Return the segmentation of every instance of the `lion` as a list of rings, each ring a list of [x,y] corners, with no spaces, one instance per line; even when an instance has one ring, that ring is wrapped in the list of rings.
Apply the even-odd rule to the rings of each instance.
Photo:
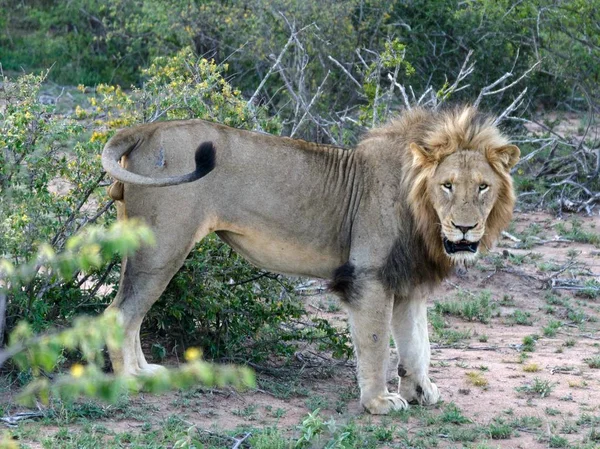
[[[123,260],[118,293],[109,308],[120,311],[126,333],[122,348],[109,353],[116,372],[132,375],[150,374],[162,367],[147,362],[140,346],[140,327],[145,314],[157,300],[196,243],[213,232],[254,265],[276,273],[327,279],[347,309],[356,358],[361,405],[371,414],[383,414],[408,407],[408,403],[433,404],[439,400],[438,388],[428,377],[430,354],[426,314],[426,296],[454,267],[471,263],[477,254],[490,248],[510,221],[515,201],[510,173],[521,153],[495,126],[494,119],[473,107],[463,106],[437,112],[415,107],[386,125],[369,132],[353,150],[241,130],[201,120],[156,122],[118,131],[105,146],[101,159],[106,172],[116,180],[108,192],[117,204],[118,216],[142,219],[154,231],[156,246],[143,248]],[[390,332],[398,352],[398,391],[387,391]]]

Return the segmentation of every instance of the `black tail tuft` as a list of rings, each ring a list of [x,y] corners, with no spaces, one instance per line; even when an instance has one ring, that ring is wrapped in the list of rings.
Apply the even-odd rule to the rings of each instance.
[[[212,171],[215,167],[216,153],[214,145],[212,142],[203,142],[196,151],[195,156],[196,169],[194,174],[196,179],[198,179],[206,175]]]

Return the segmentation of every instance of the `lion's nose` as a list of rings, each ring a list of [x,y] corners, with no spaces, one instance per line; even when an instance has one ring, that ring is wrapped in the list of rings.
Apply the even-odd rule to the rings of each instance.
[[[469,230],[473,229],[477,226],[477,222],[475,225],[469,226],[462,225],[458,225],[453,222],[452,221],[453,226],[460,230],[463,234],[466,234]]]

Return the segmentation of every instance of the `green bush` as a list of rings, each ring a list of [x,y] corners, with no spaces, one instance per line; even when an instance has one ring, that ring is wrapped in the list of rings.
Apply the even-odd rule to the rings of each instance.
[[[3,77],[4,108],[0,108],[0,257],[18,266],[28,261],[44,241],[55,251],[62,251],[68,238],[88,224],[104,224],[108,201],[99,188],[103,175],[99,166],[100,142],[90,141],[84,124],[55,113],[53,106],[42,104],[38,99],[44,76],[24,75],[13,80]],[[8,328],[12,327],[18,320],[26,319],[39,331],[58,319],[72,316],[84,304],[97,304],[102,302],[95,295],[100,285],[111,273],[104,267],[98,267],[97,271],[82,277],[75,276],[72,280],[65,281],[38,269],[23,288],[12,291],[9,297]]]

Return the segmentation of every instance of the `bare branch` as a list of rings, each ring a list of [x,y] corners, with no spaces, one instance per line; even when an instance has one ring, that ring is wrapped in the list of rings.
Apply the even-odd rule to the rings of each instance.
[[[361,90],[363,86],[356,79],[342,64],[330,55],[328,55],[328,59],[333,62],[339,67],[342,69],[342,70],[356,86]]]
[[[491,90],[509,77],[513,76],[512,72],[508,72],[489,85],[482,88],[478,97],[474,102],[474,106],[479,105],[485,95],[486,96],[495,95],[505,91],[511,88],[517,84],[536,68],[540,63],[541,65],[541,60],[539,60],[531,67],[521,75],[521,76],[511,83],[501,88],[496,90]]]
[[[309,104],[305,107],[305,111],[303,115],[296,125],[295,125],[290,134],[290,137],[293,137],[304,121],[308,114],[316,99],[321,96],[323,86],[324,86],[330,74],[329,70],[321,83],[318,88],[317,91],[311,100]]]
[[[498,115],[493,124],[498,124],[521,105],[524,97],[528,89],[527,90],[527,86],[517,97],[502,113]]]
[[[256,98],[273,72],[278,69],[281,63],[283,57],[292,43],[294,42],[296,32],[293,32],[279,54],[274,64],[270,68],[265,76],[264,76],[259,85],[248,101],[247,106],[249,107],[254,104]]]
[[[402,95],[403,101],[405,106],[408,110],[412,109],[409,98],[408,97],[406,93],[406,91],[403,85],[399,84],[392,76],[392,75],[388,73],[388,79],[391,81],[393,86],[395,85],[400,91]]]

